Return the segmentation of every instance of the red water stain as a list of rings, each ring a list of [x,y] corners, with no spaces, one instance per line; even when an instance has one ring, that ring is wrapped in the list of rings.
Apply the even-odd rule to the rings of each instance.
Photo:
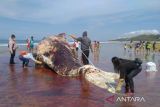
[[[160,80],[159,72],[152,78],[151,78],[143,72],[135,78],[136,96],[142,96],[146,99],[146,103],[124,103],[124,102],[112,104],[112,105],[108,103],[105,99],[111,94],[106,91],[106,90],[98,88],[92,84],[88,83],[83,77],[63,77],[58,75],[52,71],[44,68],[36,68],[31,63],[31,67],[26,68],[22,68],[20,63],[13,65],[8,65],[5,59],[6,58],[1,58],[0,69],[0,107],[152,107],[159,107],[160,88],[159,84]]]

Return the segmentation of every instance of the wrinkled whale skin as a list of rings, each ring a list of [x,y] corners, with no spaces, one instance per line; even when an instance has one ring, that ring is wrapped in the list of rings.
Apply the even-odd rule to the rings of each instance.
[[[72,52],[72,47],[67,43],[65,39],[65,35],[57,35],[55,36],[50,36],[44,39],[37,45],[36,49],[36,53],[40,60],[41,59],[42,59],[44,63],[45,64],[49,67],[55,72],[60,75],[65,76],[77,76],[81,75],[87,80],[97,86],[101,88],[107,89],[111,88],[106,84],[111,83],[115,83],[115,79],[119,79],[119,75],[115,73],[109,72],[104,71],[95,67],[96,66],[88,65],[84,65],[82,66],[74,56]],[[42,55],[46,57],[48,59],[44,61],[43,58],[40,58]]]

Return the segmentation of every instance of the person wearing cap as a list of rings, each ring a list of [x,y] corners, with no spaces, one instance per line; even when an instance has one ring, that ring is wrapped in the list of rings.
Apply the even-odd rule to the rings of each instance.
[[[84,65],[85,65],[89,64],[89,60],[88,59],[90,50],[91,48],[91,52],[93,52],[92,48],[91,41],[88,37],[87,35],[87,31],[84,31],[82,35],[82,37],[80,37],[76,38],[75,36],[71,35],[70,36],[74,39],[80,42],[81,43],[82,57],[82,61]]]
[[[19,57],[19,58],[22,62],[22,66],[25,67],[27,67],[29,63],[29,59],[30,59],[39,64],[43,63],[39,61],[34,58],[32,53],[28,53],[27,51],[21,51]]]

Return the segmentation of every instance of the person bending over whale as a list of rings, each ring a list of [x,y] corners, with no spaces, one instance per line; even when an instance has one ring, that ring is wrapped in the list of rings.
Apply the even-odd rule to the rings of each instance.
[[[113,65],[116,73],[119,73],[120,75],[117,87],[116,86],[116,91],[118,94],[121,90],[122,86],[125,80],[126,85],[125,88],[126,89],[126,93],[128,93],[133,94],[134,92],[134,83],[133,79],[137,74],[141,72],[142,68],[141,63],[142,65],[142,61],[138,58],[135,58],[135,60],[129,60],[116,57],[113,57],[112,60]]]
[[[22,64],[23,68],[27,67],[29,63],[29,59],[32,59],[35,63],[40,64],[42,64],[42,62],[37,60],[34,58],[32,53],[28,53],[27,51],[20,51],[19,59],[23,62]]]

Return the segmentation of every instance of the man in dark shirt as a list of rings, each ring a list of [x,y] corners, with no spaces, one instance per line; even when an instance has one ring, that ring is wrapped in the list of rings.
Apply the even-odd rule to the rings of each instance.
[[[113,57],[112,60],[112,62],[116,71],[120,74],[119,82],[116,88],[116,91],[119,92],[121,91],[121,88],[123,84],[124,80],[125,80],[126,85],[125,89],[126,87],[126,93],[130,92],[129,91],[130,89],[131,93],[134,93],[134,84],[133,79],[137,74],[141,72],[142,68],[141,63],[142,65],[142,61],[141,60],[137,58],[134,60],[130,60],[122,59],[117,57]]]
[[[80,42],[81,42],[82,58],[83,64],[85,65],[89,64],[88,58],[89,56],[89,50],[90,48],[92,53],[93,52],[91,44],[91,40],[87,37],[87,31],[83,32],[83,33],[82,37],[76,38],[75,36],[71,35],[72,38]]]

